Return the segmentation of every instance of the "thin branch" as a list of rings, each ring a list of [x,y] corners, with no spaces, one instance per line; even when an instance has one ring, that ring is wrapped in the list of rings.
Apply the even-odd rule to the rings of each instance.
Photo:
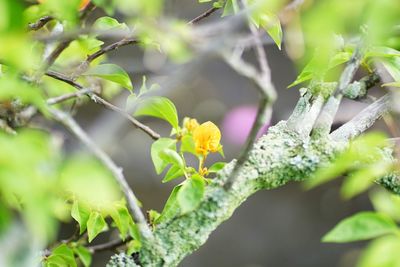
[[[106,243],[104,243],[87,247],[88,250],[92,253],[94,253],[108,250],[112,250],[126,244],[128,242],[132,240],[132,239],[130,236],[125,239],[126,240],[118,239],[112,240]]]
[[[73,93],[66,94],[59,96],[47,99],[46,103],[49,105],[53,105],[72,99],[81,97],[85,95],[90,96],[94,91],[91,89],[82,89],[78,91]]]
[[[329,98],[326,104],[322,109],[320,114],[314,126],[315,132],[324,135],[329,134],[335,116],[337,112],[342,99],[344,90],[349,86],[354,76],[360,65],[364,52],[364,44],[363,40],[360,40],[351,58],[342,73],[335,91]]]
[[[390,93],[385,95],[367,107],[351,120],[330,134],[333,140],[340,141],[345,141],[353,138],[372,126],[375,122],[377,120],[386,113],[390,110],[390,105],[391,97]]]
[[[137,128],[143,131],[151,137],[152,139],[156,140],[160,138],[160,134],[159,134],[146,125],[140,122],[123,110],[116,106],[110,103],[99,96],[93,93],[86,93],[94,102],[102,105],[111,110],[115,111],[127,119]],[[48,76],[64,82],[71,85],[80,91],[85,89],[83,86],[76,82],[71,79],[63,74],[53,71],[47,71],[46,74]]]
[[[205,18],[209,17],[211,14],[220,9],[221,8],[215,7],[213,7],[207,10],[203,13],[194,18],[187,23],[189,24],[193,24],[197,23]]]
[[[253,147],[259,131],[264,124],[271,118],[272,113],[272,109],[271,107],[276,97],[276,93],[271,80],[271,72],[269,68],[265,51],[256,28],[253,24],[249,24],[250,30],[254,38],[254,46],[256,54],[260,67],[260,73],[250,65],[245,67],[248,75],[245,75],[253,80],[256,84],[260,94],[261,94],[261,98],[258,109],[255,121],[246,142],[245,147],[238,159],[231,174],[224,185],[224,190],[229,190],[232,186],[237,178],[238,174],[242,168],[244,163],[247,161],[249,154]],[[236,70],[241,70],[244,66],[236,65],[234,64]],[[240,59],[240,56],[236,58]]]
[[[136,44],[140,41],[136,38],[125,38],[121,40],[111,44],[105,47],[100,49],[94,53],[90,55],[87,56],[86,60],[81,63],[77,69],[77,70],[73,75],[74,79],[75,78],[81,74],[86,71],[92,61],[93,61],[99,57],[109,52],[117,49],[124,46],[132,44]]]
[[[45,16],[39,19],[35,22],[28,25],[30,31],[31,30],[36,31],[40,29],[46,25],[49,22],[54,19],[52,16]]]
[[[61,123],[69,130],[84,144],[85,144],[95,157],[97,157],[104,165],[113,175],[116,181],[119,185],[126,198],[128,205],[132,215],[133,219],[137,222],[138,228],[143,238],[147,239],[152,236],[152,233],[141,210],[138,204],[137,199],[133,192],[129,186],[124,176],[121,168],[117,166],[114,162],[86,133],[79,125],[75,120],[66,113],[57,109],[49,108],[48,110],[55,120]]]

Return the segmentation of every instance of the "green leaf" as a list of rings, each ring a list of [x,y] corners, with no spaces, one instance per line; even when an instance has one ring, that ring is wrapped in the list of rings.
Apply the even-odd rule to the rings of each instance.
[[[61,257],[69,267],[74,267],[78,266],[76,264],[74,255],[72,249],[67,246],[66,244],[62,244],[53,250],[52,255]]]
[[[393,82],[382,84],[383,87],[400,87],[400,81],[398,82]]]
[[[398,58],[390,58],[392,59],[387,59],[380,61],[385,68],[393,79],[396,82],[400,81],[400,59]]]
[[[119,22],[115,19],[111,17],[105,16],[97,19],[92,26],[94,30],[99,31],[119,30],[120,31],[129,31],[129,29],[125,23],[121,23]]]
[[[197,174],[193,174],[191,178],[187,179],[183,184],[177,195],[177,200],[181,209],[181,213],[184,214],[189,212],[195,209],[200,203],[203,197],[204,193],[205,185],[204,178]]]
[[[157,220],[160,216],[161,214],[155,210],[149,210],[148,213],[149,220],[150,224],[154,225],[155,221],[157,221]]]
[[[237,0],[227,0],[223,11],[222,17],[230,15],[235,14],[239,11],[239,6],[237,2]]]
[[[381,57],[379,58],[386,57],[386,58],[399,57],[400,55],[400,51],[397,50],[389,47],[381,46],[374,46],[376,47],[371,47],[368,51],[365,56],[365,58],[376,57]]]
[[[127,208],[124,204],[120,203],[115,203],[113,209],[111,209],[110,214],[110,215],[118,229],[120,233],[121,238],[123,241],[127,237],[129,229],[129,224],[133,221]]]
[[[178,214],[179,210],[179,206],[177,202],[177,197],[178,193],[182,186],[183,185],[177,185],[179,186],[175,186],[170,195],[165,205],[163,210],[160,215],[154,223],[157,224],[167,221],[173,218]]]
[[[184,175],[184,171],[183,170],[180,166],[174,165],[172,165],[164,177],[162,181],[163,183],[168,182],[172,180],[183,176]]]
[[[74,253],[78,256],[80,260],[83,264],[85,267],[89,267],[92,261],[92,256],[90,252],[86,247],[82,246],[78,246],[74,248],[73,249]]]
[[[181,152],[188,152],[194,155],[197,155],[195,148],[195,143],[193,138],[192,135],[186,134],[188,135],[184,135],[181,140],[181,148],[180,146]]]
[[[280,50],[281,48],[282,38],[283,36],[281,24],[279,18],[275,15],[269,12],[265,12],[259,16],[259,26],[261,26],[270,36],[276,44]]]
[[[400,238],[395,236],[385,236],[378,239],[374,240],[369,244],[365,250],[363,250],[356,267],[396,267],[400,266],[400,257],[397,255],[400,250]]]
[[[100,233],[104,231],[107,227],[107,225],[102,215],[98,212],[92,212],[89,217],[87,224],[88,240],[90,242]]]
[[[101,78],[114,82],[131,91],[133,90],[133,87],[131,81],[127,72],[120,67],[114,64],[102,64],[94,67],[90,69],[82,75],[101,77],[99,78]]]
[[[161,150],[159,154],[160,157],[163,161],[179,167],[182,169],[184,168],[184,165],[182,157],[173,149],[169,148],[168,148]]]
[[[211,173],[215,173],[219,171],[225,167],[226,163],[224,162],[218,162],[214,163],[209,169],[208,167],[208,172]]]
[[[394,221],[387,216],[383,214],[372,212],[361,212],[343,220],[338,224],[329,232],[323,237],[322,241],[325,242],[342,243],[369,239],[384,235],[398,232],[398,229]]]
[[[176,140],[168,138],[160,138],[152,144],[151,149],[151,157],[157,174],[160,174],[165,168],[168,164],[168,162],[165,162],[160,156],[160,152],[165,149],[169,148],[175,150],[176,148]]]
[[[75,200],[72,206],[71,211],[71,215],[78,223],[80,227],[80,234],[82,234],[86,229],[86,225],[89,218],[90,210],[87,206],[82,203],[80,203],[76,200]]]
[[[128,241],[127,248],[127,254],[130,255],[139,251],[141,247],[141,243],[137,240],[133,240],[129,242]]]
[[[349,171],[359,170],[366,166],[376,164],[382,164],[382,152],[380,148],[387,147],[387,139],[385,135],[381,133],[372,132],[358,137],[351,142],[349,148],[341,153],[328,165],[323,166],[317,170],[313,176],[305,182],[305,186],[309,189],[317,186],[323,183],[325,183]],[[356,187],[352,192],[350,187],[354,180],[352,177],[348,182],[350,184],[345,186],[344,190],[344,194],[349,196],[358,190]],[[364,186],[370,183],[367,181],[363,181]],[[355,178],[358,181],[363,178],[359,176]],[[379,168],[376,170],[372,170],[376,173],[380,172]]]
[[[391,193],[385,190],[379,189],[381,190],[376,190],[372,192],[369,196],[375,210],[379,212],[383,213],[389,216],[393,219],[399,222],[400,220],[400,196]]]
[[[365,191],[372,185],[373,181],[383,176],[389,172],[392,168],[392,162],[377,162],[379,163],[369,165],[366,167],[352,173],[345,179],[343,184],[341,188],[341,193],[344,198],[347,199],[351,198]]]
[[[139,116],[144,115],[156,117],[165,120],[171,124],[173,128],[178,129],[179,125],[177,111],[175,106],[168,98],[156,96],[157,97],[150,97],[145,99],[138,103],[136,110],[134,114],[135,116]]]

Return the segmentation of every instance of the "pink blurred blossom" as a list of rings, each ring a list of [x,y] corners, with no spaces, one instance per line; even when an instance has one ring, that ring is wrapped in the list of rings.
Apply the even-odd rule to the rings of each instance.
[[[236,145],[240,145],[244,144],[249,134],[257,113],[257,107],[253,105],[244,105],[236,107],[227,113],[223,120],[222,124],[223,138],[231,143]],[[260,130],[258,134],[258,138],[267,131],[270,122],[267,122]]]

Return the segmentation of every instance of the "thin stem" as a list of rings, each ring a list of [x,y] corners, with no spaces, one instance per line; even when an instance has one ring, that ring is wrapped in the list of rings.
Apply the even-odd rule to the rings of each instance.
[[[236,180],[239,173],[243,165],[248,159],[249,153],[252,149],[255,141],[260,130],[264,124],[270,120],[272,114],[272,110],[270,107],[269,102],[267,98],[262,98],[262,99],[259,105],[256,118],[249,135],[246,141],[245,148],[242,152],[238,159],[232,172],[224,185],[225,190],[229,190],[233,185]]]
[[[82,89],[74,93],[65,94],[60,96],[47,99],[46,103],[49,105],[53,105],[69,100],[74,98],[78,98],[85,95],[89,95],[93,93],[94,91],[90,89]]]
[[[121,40],[111,44],[105,47],[100,49],[94,53],[88,56],[87,56],[86,60],[81,63],[77,69],[77,70],[73,75],[74,79],[75,78],[81,74],[86,71],[90,64],[92,62],[99,57],[109,52],[117,49],[124,46],[132,44],[136,44],[139,43],[139,40],[135,38],[125,38]]]
[[[329,98],[326,104],[322,109],[320,114],[314,126],[315,132],[324,135],[329,134],[332,125],[342,99],[344,90],[349,86],[354,76],[360,65],[364,52],[363,44],[364,45],[363,40],[360,40],[351,58],[342,73],[335,91]]]
[[[92,253],[94,253],[108,250],[112,250],[126,244],[128,242],[132,240],[132,238],[131,237],[127,237],[125,240],[119,239],[109,241],[109,242],[91,246],[87,247],[88,250]]]
[[[28,25],[30,31],[31,30],[36,31],[40,29],[46,25],[49,22],[54,19],[52,16],[45,16],[39,19],[35,22]]]
[[[138,228],[143,238],[148,239],[152,237],[152,233],[146,221],[145,217],[141,211],[137,201],[137,199],[132,190],[129,186],[124,176],[121,168],[117,166],[114,162],[86,133],[79,125],[75,120],[66,113],[57,109],[49,108],[48,110],[54,119],[62,124],[69,130],[84,144],[85,144],[95,157],[97,157],[104,165],[113,175],[116,181],[119,185],[126,198],[131,214],[138,226]]]
[[[189,21],[188,24],[194,24],[204,19],[205,18],[209,17],[210,15],[219,9],[221,8],[213,7],[212,7],[196,17]]]
[[[146,125],[140,122],[123,110],[116,106],[110,103],[99,96],[93,93],[86,93],[91,98],[93,102],[100,104],[118,113],[127,119],[137,128],[143,131],[147,134],[153,139],[156,140],[160,138],[160,134],[159,134]],[[63,74],[53,71],[47,71],[46,74],[48,76],[64,82],[71,85],[79,90],[85,90],[84,87]]]

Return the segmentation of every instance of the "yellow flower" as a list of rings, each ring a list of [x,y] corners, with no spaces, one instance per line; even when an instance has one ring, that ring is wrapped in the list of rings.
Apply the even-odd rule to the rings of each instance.
[[[184,124],[184,126],[188,131],[189,133],[193,133],[193,132],[199,125],[199,124],[196,119],[192,119],[188,118],[187,119]]]
[[[216,152],[221,148],[220,144],[221,134],[219,128],[213,123],[209,121],[202,124],[195,129],[193,133],[193,138],[195,142],[195,147],[196,153],[206,156],[209,152]]]

